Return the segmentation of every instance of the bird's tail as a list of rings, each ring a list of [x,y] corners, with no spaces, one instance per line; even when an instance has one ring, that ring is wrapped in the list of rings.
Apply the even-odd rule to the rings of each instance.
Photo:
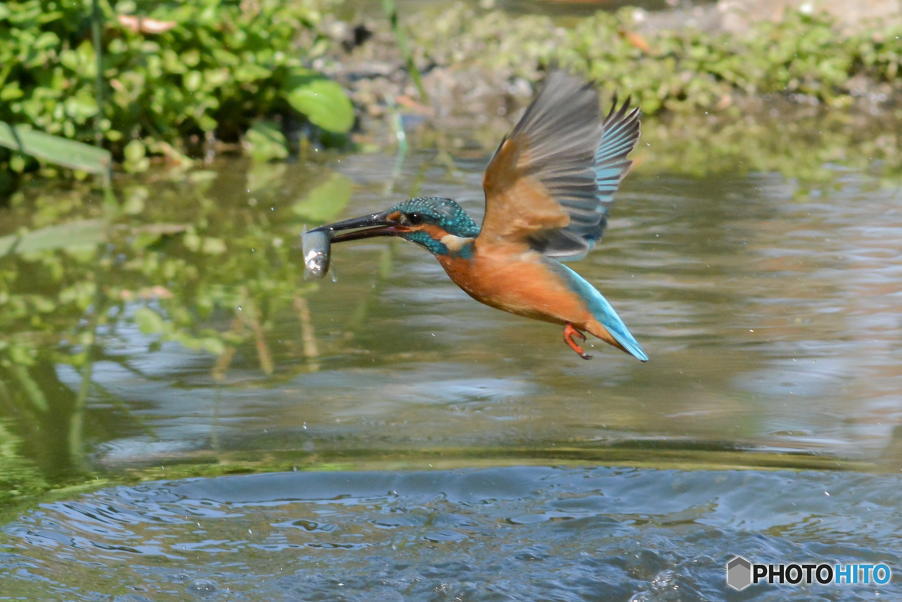
[[[555,261],[555,266],[566,279],[571,288],[587,303],[592,314],[614,341],[610,341],[603,335],[606,333],[591,333],[613,344],[643,362],[648,361],[648,356],[609,302],[595,287],[570,268]]]

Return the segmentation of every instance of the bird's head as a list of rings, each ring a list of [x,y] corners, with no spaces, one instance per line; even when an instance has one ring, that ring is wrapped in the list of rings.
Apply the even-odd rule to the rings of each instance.
[[[378,236],[397,236],[421,245],[436,255],[466,255],[472,251],[472,239],[479,234],[479,228],[466,212],[452,199],[437,197],[416,197],[401,202],[385,211],[330,224],[316,229],[332,231],[332,243]],[[351,231],[338,234],[334,232],[345,230]]]

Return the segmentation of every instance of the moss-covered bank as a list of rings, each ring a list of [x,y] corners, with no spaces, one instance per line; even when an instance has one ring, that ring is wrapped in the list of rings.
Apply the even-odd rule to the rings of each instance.
[[[729,170],[775,171],[800,181],[799,195],[833,181],[836,164],[877,170],[892,185],[902,169],[897,131],[886,124],[902,122],[902,81],[899,77],[902,42],[901,21],[859,21],[853,27],[824,12],[787,11],[781,20],[749,22],[743,28],[690,24],[677,13],[652,13],[631,9],[567,18],[479,9],[471,3],[461,2],[427,8],[402,20],[429,99],[421,98],[387,25],[375,16],[349,16],[331,26],[336,43],[326,70],[346,86],[363,118],[362,139],[381,147],[393,132],[386,132],[398,114],[419,135],[413,144],[465,151],[472,148],[492,149],[549,68],[559,66],[593,77],[607,97],[629,95],[643,108],[643,143],[636,153],[644,168],[693,175]]]
[[[431,107],[438,116],[499,108],[497,102],[477,102],[501,94],[528,94],[528,87],[515,80],[536,81],[549,66],[557,65],[588,75],[608,89],[633,96],[646,115],[670,111],[714,112],[725,110],[748,99],[776,94],[801,104],[847,107],[862,99],[875,107],[888,108],[899,101],[902,28],[898,22],[877,22],[850,30],[841,26],[827,13],[788,12],[782,20],[753,22],[743,33],[701,29],[674,19],[653,18],[643,11],[627,8],[614,13],[600,11],[589,17],[564,19],[479,9],[467,3],[454,3],[410,15],[405,21],[416,63],[423,72]],[[354,91],[360,108],[368,109],[395,94],[416,95],[416,89],[398,72],[402,63],[386,25],[370,19],[372,37],[361,36],[359,26],[353,35],[360,43],[348,54],[341,55],[336,67]],[[396,85],[380,85],[380,79]]]

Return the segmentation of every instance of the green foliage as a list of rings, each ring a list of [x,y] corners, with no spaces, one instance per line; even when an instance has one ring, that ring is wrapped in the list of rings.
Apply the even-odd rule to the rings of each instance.
[[[569,38],[579,48],[574,57],[584,64],[588,74],[604,84],[634,96],[646,114],[666,110],[722,108],[729,105],[734,95],[803,95],[815,101],[835,105],[849,104],[853,77],[862,74],[879,81],[891,81],[899,63],[899,56],[883,52],[885,36],[864,33],[851,36],[839,34],[828,16],[792,13],[779,22],[759,22],[745,35],[704,33],[696,30],[664,31],[647,38],[651,51],[643,51],[619,33],[626,25],[626,17],[622,13],[617,15],[600,14],[576,27]],[[857,57],[864,48],[874,50],[873,60],[867,65]]]
[[[132,171],[146,169],[149,154],[187,152],[214,136],[227,141],[237,140],[261,117],[291,122],[302,115],[322,130],[345,134],[353,124],[353,110],[341,87],[305,66],[322,50],[323,40],[316,30],[320,15],[310,2],[265,0],[241,3],[228,0],[199,0],[181,3],[153,1],[100,0],[102,53],[99,58],[91,41],[92,0],[12,0],[0,6],[0,121],[34,128],[67,139],[93,142],[97,137]],[[0,150],[0,168],[21,172],[33,166],[31,160],[11,159],[11,153]],[[121,21],[122,17],[144,16],[148,21]],[[300,46],[298,36],[304,36],[308,43]]]
[[[254,160],[263,161],[282,159],[288,157],[288,142],[276,123],[265,120],[261,120],[254,123],[248,131],[245,138],[251,156]]]
[[[850,104],[859,77],[898,89],[900,64],[899,42],[902,32],[898,25],[850,33],[841,32],[828,15],[792,13],[779,22],[757,22],[744,34],[705,32],[685,27],[673,30],[641,31],[633,9],[596,13],[563,26],[545,15],[513,15],[500,11],[481,12],[470,4],[458,3],[435,13],[424,13],[412,18],[409,26],[420,64],[447,65],[459,70],[474,64],[502,74],[516,74],[531,81],[540,78],[539,69],[557,65],[589,75],[607,89],[633,96],[646,115],[662,111],[688,110],[698,112],[730,106],[736,97],[775,94],[795,96],[830,105]]]
[[[27,126],[14,126],[0,121],[0,145],[40,159],[46,160],[54,164],[96,174],[108,174],[111,164],[111,157],[109,152],[97,147],[36,131]]]
[[[354,117],[353,108],[347,96],[337,83],[324,77],[301,73],[297,73],[286,80],[283,92],[285,98],[292,107],[305,115],[314,124],[327,131],[334,132],[348,132],[353,125]]]

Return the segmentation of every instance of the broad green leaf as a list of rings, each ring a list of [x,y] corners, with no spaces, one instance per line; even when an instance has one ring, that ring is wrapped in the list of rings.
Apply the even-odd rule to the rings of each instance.
[[[304,199],[293,205],[292,209],[294,213],[314,223],[324,223],[333,219],[340,214],[350,199],[353,187],[352,180],[337,172],[331,174],[327,180],[317,186],[306,195]]]
[[[285,98],[292,107],[306,116],[311,122],[325,130],[338,133],[347,133],[354,124],[354,111],[350,101],[346,94],[339,84],[320,75],[299,73],[289,77],[283,90]]]
[[[288,154],[288,142],[275,122],[261,120],[254,123],[245,136],[245,140],[252,158],[257,161],[267,161],[286,158]]]
[[[0,121],[0,145],[55,164],[96,174],[105,174],[109,171],[111,163],[111,155],[108,150],[34,130],[27,126],[16,126]]]

